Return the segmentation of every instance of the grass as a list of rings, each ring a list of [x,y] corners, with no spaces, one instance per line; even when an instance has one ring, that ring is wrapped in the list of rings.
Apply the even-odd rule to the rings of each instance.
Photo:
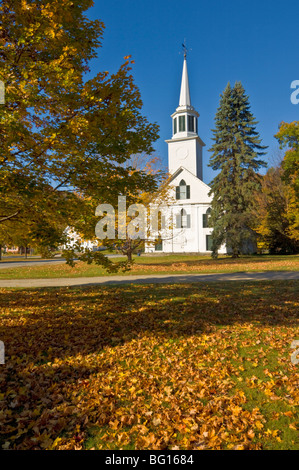
[[[299,271],[299,255],[291,255],[285,256],[274,255],[244,256],[238,259],[234,259],[224,256],[220,257],[215,261],[208,256],[186,255],[144,256],[134,257],[134,264],[130,272],[124,273],[120,272],[119,275],[138,274],[156,274],[217,273],[250,272],[273,271],[285,271],[283,270],[295,271]],[[0,269],[0,279],[50,278],[89,277],[110,275],[101,267],[94,265],[88,265],[82,262],[77,262],[75,267],[70,267],[64,263],[60,264],[53,264],[38,266],[26,266],[15,268],[10,268]],[[120,257],[115,259],[116,262],[126,258]]]
[[[231,283],[163,285],[124,285],[120,287],[99,287],[15,290],[0,289],[0,338],[6,346],[6,364],[0,368],[0,412],[2,425],[0,444],[4,449],[281,449],[298,449],[299,365],[292,364],[290,344],[299,337],[298,312],[299,281],[234,282],[233,289]]]

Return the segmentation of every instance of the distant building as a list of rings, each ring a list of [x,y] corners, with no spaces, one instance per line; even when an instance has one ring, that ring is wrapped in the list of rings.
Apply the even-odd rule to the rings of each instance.
[[[15,246],[5,246],[4,248],[4,252],[7,253],[11,253],[15,254],[19,253],[20,249],[19,247]]]
[[[90,250],[96,251],[98,247],[98,245],[97,241],[95,241],[87,240],[83,238],[76,232],[74,230],[72,227],[67,227],[64,231],[68,239],[66,243],[59,248],[64,249],[72,248],[74,245],[79,244],[82,248],[86,248]]]

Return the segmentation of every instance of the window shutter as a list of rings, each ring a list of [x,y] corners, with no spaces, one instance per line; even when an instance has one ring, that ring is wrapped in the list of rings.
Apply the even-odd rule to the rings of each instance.
[[[176,188],[176,199],[179,200],[180,198],[180,188],[178,185]]]
[[[181,228],[181,217],[179,213],[177,216],[176,214],[176,228]]]
[[[190,185],[187,185],[187,199],[190,199]]]
[[[165,216],[162,216],[161,219],[161,229],[165,229]]]
[[[187,228],[190,228],[191,226],[191,216],[189,213],[187,216]]]

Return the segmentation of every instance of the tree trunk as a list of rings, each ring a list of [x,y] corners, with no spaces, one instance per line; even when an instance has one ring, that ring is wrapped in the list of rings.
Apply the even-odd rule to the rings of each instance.
[[[128,262],[131,262],[132,260],[132,253],[133,249],[132,244],[132,240],[129,238],[127,241],[127,249],[126,251]]]

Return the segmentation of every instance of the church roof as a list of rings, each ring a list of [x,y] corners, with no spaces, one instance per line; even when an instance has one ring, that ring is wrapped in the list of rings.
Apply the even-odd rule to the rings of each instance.
[[[180,166],[171,176],[169,183],[170,183],[179,175],[183,172],[187,172],[191,177],[192,178],[196,180],[208,190],[212,189],[211,188],[199,178],[186,168],[182,166]]]
[[[182,202],[182,200],[177,200],[171,204],[174,206],[179,206],[187,204],[210,204],[212,200],[212,196],[209,195],[211,188],[199,178],[186,168],[184,166],[180,166],[171,176],[167,184],[174,190],[174,185],[178,185],[180,180],[183,179],[191,188],[191,198]]]

